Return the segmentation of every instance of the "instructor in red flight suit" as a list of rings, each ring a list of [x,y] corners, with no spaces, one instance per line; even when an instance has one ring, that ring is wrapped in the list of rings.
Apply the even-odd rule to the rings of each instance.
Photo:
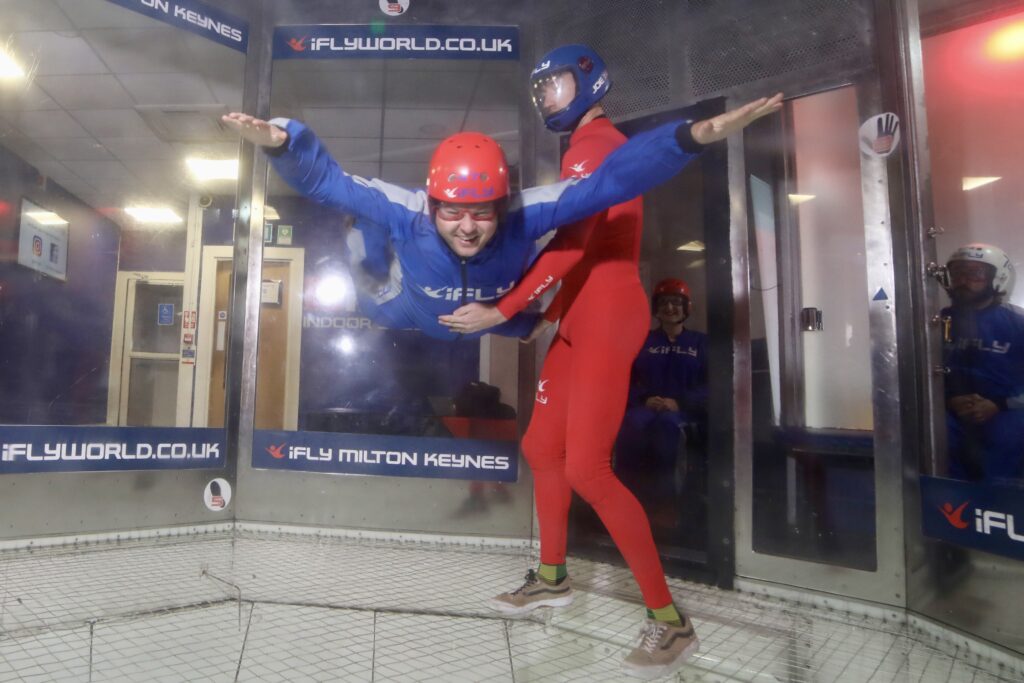
[[[472,332],[503,323],[560,279],[564,282],[545,318],[562,320],[548,352],[537,387],[535,410],[521,446],[534,474],[536,503],[541,537],[541,566],[529,572],[524,586],[493,598],[492,607],[506,614],[525,614],[541,606],[567,606],[574,598],[565,566],[567,527],[572,489],[594,507],[636,578],[649,613],[639,643],[623,662],[627,674],[648,678],[672,672],[697,650],[698,641],[690,620],[674,607],[644,509],[611,470],[611,452],[627,401],[631,366],[650,329],[650,312],[638,273],[643,200],[637,197],[558,233],[518,285],[495,305],[472,303],[438,319],[454,330]],[[571,45],[555,49],[544,57],[531,75],[532,98],[549,130],[573,132],[562,165],[562,178],[587,176],[626,139],[605,116],[599,102],[611,85],[603,60],[587,46]],[[765,98],[692,126],[680,126],[677,139],[682,149],[693,153],[781,107],[781,95]]]

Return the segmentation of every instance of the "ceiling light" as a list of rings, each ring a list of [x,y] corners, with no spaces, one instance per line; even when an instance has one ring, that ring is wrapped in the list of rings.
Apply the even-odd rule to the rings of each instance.
[[[704,243],[698,240],[693,240],[678,247],[676,251],[701,252],[705,251],[706,247]]]
[[[806,202],[814,199],[817,195],[801,194],[789,194],[788,197],[791,204],[795,206]]]
[[[273,221],[280,220],[280,216],[275,207],[268,205],[264,205],[264,220],[271,220]]]
[[[0,78],[9,79],[24,78],[26,74],[23,68],[7,50],[0,49]]]
[[[48,226],[61,225],[67,225],[68,222],[55,213],[47,211],[29,211],[25,214],[40,225]]]
[[[125,207],[124,211],[135,219],[138,223],[151,224],[163,224],[180,223],[184,220],[171,209],[167,207],[144,207],[137,206],[133,207]]]
[[[963,191],[969,191],[995,182],[1001,179],[1001,177],[963,177],[962,186]]]
[[[238,159],[221,159],[186,158],[185,162],[194,178],[201,181],[214,180],[235,180],[238,176]]]
[[[1024,58],[1024,22],[1016,22],[1002,28],[992,35],[987,42],[986,51],[991,58],[1000,61],[1013,61]]]

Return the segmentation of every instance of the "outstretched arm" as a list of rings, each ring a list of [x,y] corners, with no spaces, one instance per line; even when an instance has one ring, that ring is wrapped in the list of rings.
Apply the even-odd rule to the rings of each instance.
[[[782,93],[769,98],[763,98],[712,118],[694,123],[676,121],[636,135],[616,150],[587,178],[569,180],[523,191],[520,205],[522,228],[528,236],[535,239],[554,228],[570,224],[640,195],[676,175],[707,145],[742,129],[759,118],[777,111],[782,107]]]
[[[241,113],[235,112],[222,117],[222,121],[246,140],[264,148],[272,165],[285,181],[296,190],[322,204],[333,207],[393,230],[403,231],[417,215],[425,211],[426,199],[424,193],[415,193],[379,180],[368,180],[345,173],[310,128],[297,121],[282,119],[266,121]]]

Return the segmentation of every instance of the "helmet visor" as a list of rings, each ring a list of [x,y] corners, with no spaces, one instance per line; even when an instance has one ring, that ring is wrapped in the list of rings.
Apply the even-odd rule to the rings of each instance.
[[[574,73],[569,68],[553,72],[547,72],[531,78],[531,96],[535,107],[543,119],[547,118],[567,108],[575,98],[578,90]]]

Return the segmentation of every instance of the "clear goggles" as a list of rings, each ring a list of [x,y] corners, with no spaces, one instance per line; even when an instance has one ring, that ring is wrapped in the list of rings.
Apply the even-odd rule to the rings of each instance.
[[[577,85],[575,75],[571,69],[566,68],[558,71],[544,73],[532,78],[530,84],[531,97],[535,107],[543,119],[548,117],[568,107],[576,96],[577,92]]]

